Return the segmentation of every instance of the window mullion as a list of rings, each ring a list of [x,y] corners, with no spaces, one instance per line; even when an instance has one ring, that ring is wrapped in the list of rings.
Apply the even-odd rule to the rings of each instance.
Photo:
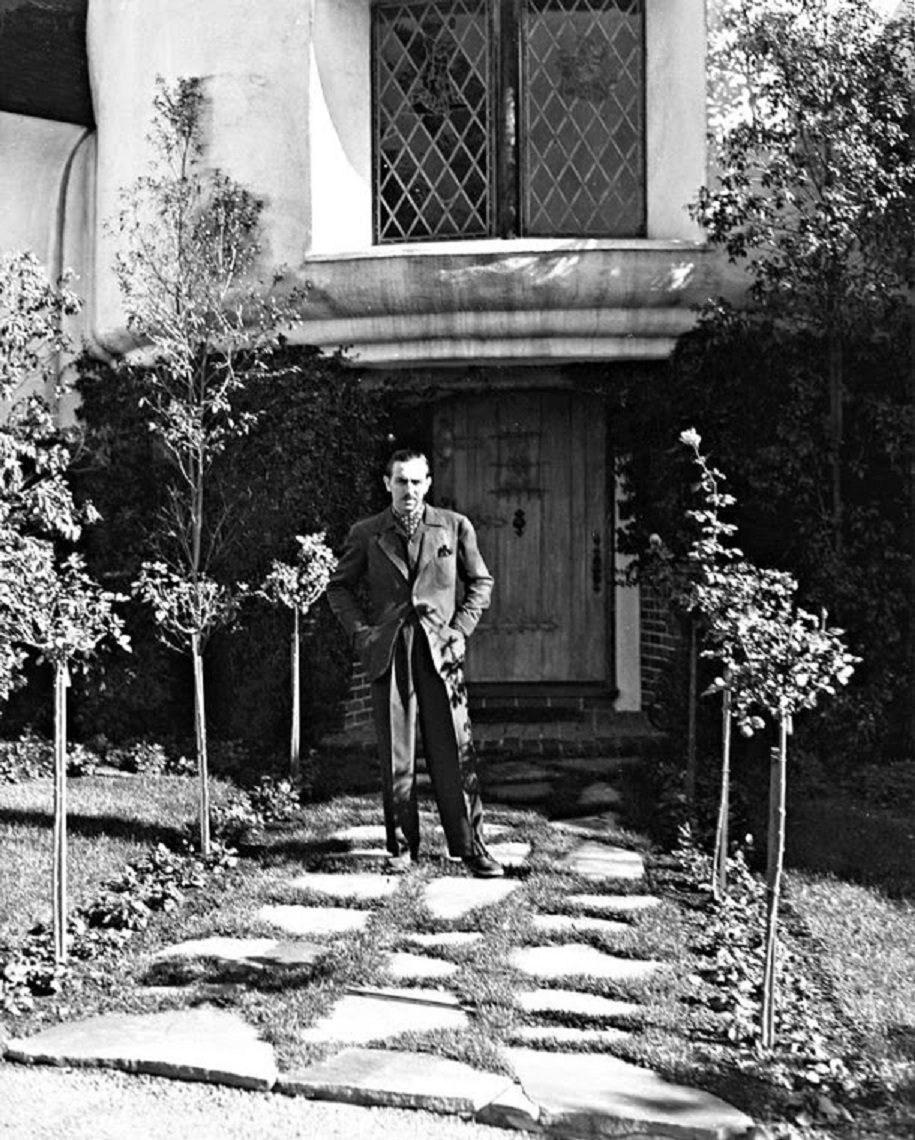
[[[519,0],[492,0],[494,27],[493,41],[497,55],[495,72],[497,79],[494,101],[494,110],[496,119],[495,204],[494,214],[498,236],[505,238],[517,237],[519,230],[519,160],[518,142],[519,82]]]

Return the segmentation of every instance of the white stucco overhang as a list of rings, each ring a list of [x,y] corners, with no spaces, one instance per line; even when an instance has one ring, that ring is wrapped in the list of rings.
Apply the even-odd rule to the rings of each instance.
[[[376,247],[363,252],[308,256],[298,268],[297,282],[305,292],[301,323],[290,339],[331,350],[343,345],[355,361],[365,365],[412,366],[425,364],[640,360],[665,359],[678,337],[695,323],[694,306],[721,291],[721,260],[705,244],[688,242],[532,239]]]

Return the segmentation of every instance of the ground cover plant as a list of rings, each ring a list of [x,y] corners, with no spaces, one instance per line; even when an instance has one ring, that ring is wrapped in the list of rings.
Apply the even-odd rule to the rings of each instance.
[[[404,933],[481,930],[485,940],[477,946],[410,950],[458,966],[449,986],[475,1012],[471,1031],[409,1035],[396,1043],[489,1068],[501,1066],[499,1046],[529,1020],[515,1001],[519,988],[529,985],[506,960],[511,947],[565,941],[566,932],[542,933],[533,922],[535,913],[569,913],[568,894],[594,885],[555,867],[575,841],[536,812],[493,807],[489,824],[533,845],[527,867],[512,872],[520,888],[500,905],[447,922],[425,911],[420,887],[432,878],[458,873],[432,842],[428,858],[374,914],[369,932],[345,935],[319,963],[274,974],[196,961],[192,966],[150,964],[154,951],[186,939],[212,935],[277,936],[256,914],[264,904],[324,902],[287,885],[304,870],[345,870],[353,867],[333,834],[341,828],[380,822],[377,793],[338,794],[321,802],[299,804],[280,780],[261,793],[271,818],[255,808],[258,798],[227,792],[225,820],[242,856],[208,869],[148,844],[172,844],[193,824],[194,782],[188,777],[91,775],[74,780],[74,840],[91,831],[81,914],[90,915],[93,874],[100,901],[130,894],[104,887],[121,855],[132,867],[125,880],[170,900],[168,905],[149,907],[137,927],[103,960],[76,957],[58,988],[0,1016],[15,1034],[72,1016],[77,993],[80,1012],[180,1008],[215,1000],[250,1021],[276,1048],[282,1069],[322,1056],[323,1045],[302,1043],[298,1031],[324,1014],[347,986],[386,984],[385,953],[405,948]],[[758,1049],[758,1023],[747,1012],[761,984],[763,892],[760,883],[739,860],[732,864],[728,901],[715,900],[709,888],[710,860],[688,841],[669,851],[647,849],[648,887],[663,898],[661,909],[635,917],[623,937],[587,936],[592,945],[626,957],[660,959],[666,967],[652,980],[619,984],[588,978],[568,979],[592,994],[640,1002],[642,1018],[620,1024],[633,1032],[613,1044],[590,1045],[716,1093],[773,1126],[780,1136],[905,1136],[906,1095],[912,1095],[911,1036],[915,1022],[903,981],[910,958],[912,909],[861,887],[849,911],[847,885],[823,875],[789,876],[779,1009],[781,1049],[765,1054]],[[20,836],[10,848],[26,865],[49,821],[33,805],[47,792],[46,780],[28,779],[0,787],[0,822]],[[372,785],[364,760],[335,760],[337,786]],[[863,996],[887,971],[886,1002],[872,1004],[866,1025],[862,1022]],[[0,914],[13,906],[16,875],[0,876]],[[556,1024],[598,1029],[613,1022],[579,1015],[557,1019]],[[610,830],[605,838],[630,846],[637,841],[632,832]],[[424,806],[424,832],[434,833],[434,812]],[[852,928],[862,953],[846,953]],[[339,905],[365,909],[369,904],[352,900]]]

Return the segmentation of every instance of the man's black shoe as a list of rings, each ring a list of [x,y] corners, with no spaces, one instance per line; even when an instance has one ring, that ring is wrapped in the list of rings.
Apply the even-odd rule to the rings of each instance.
[[[480,878],[499,878],[504,876],[504,868],[488,854],[476,854],[463,857],[463,863],[472,876]]]

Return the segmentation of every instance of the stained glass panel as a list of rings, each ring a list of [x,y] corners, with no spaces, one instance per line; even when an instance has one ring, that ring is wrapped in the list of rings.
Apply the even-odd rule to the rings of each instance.
[[[643,102],[643,0],[524,0],[522,31],[521,159],[522,215],[524,232],[532,235],[633,236],[643,232],[644,205]]]
[[[488,0],[407,0],[377,5],[374,16],[375,199],[377,240],[388,242],[487,236],[492,230],[492,53]]]

